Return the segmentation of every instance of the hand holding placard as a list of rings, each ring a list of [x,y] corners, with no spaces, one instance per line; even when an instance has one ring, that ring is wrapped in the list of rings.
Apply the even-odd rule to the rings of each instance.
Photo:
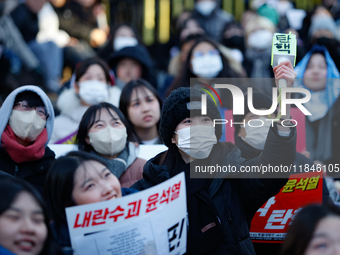
[[[295,66],[296,58],[296,47],[297,43],[296,40],[296,36],[290,32],[288,33],[290,34],[275,33],[273,37],[272,52],[271,64],[274,69],[274,73],[275,71],[275,67],[276,67],[281,63],[285,61],[290,61],[290,62],[293,68]],[[279,89],[285,87],[287,87],[287,82],[285,79],[281,79],[278,81],[279,85]]]

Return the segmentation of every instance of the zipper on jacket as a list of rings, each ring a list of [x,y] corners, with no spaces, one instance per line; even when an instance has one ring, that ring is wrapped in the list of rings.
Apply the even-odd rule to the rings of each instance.
[[[222,228],[223,229],[220,218],[219,217],[213,208],[212,208],[214,212],[215,216],[217,219],[219,223]],[[199,194],[196,195],[201,199],[207,204],[210,206],[210,205],[206,199]]]
[[[237,252],[237,254],[241,254],[239,248],[237,239],[233,223],[230,211],[228,211],[227,216],[227,220],[232,231],[233,235],[234,242],[235,248]]]
[[[15,167],[14,177],[16,177],[18,172],[18,166],[16,164]]]

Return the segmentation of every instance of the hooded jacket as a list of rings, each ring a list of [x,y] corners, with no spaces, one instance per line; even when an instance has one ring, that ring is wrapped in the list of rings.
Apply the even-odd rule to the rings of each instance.
[[[149,52],[148,51],[146,47],[140,44],[136,46],[125,47],[118,51],[114,52],[109,56],[108,61],[108,62],[110,66],[117,75],[117,71],[116,69],[118,64],[121,60],[125,58],[129,58],[134,60],[136,61],[141,65],[142,69],[142,78],[149,82],[151,84],[156,88],[157,86],[155,77],[153,75],[153,62]],[[123,88],[123,84],[119,84],[119,82],[116,84],[119,85]],[[119,76],[118,79],[116,80],[119,80]]]
[[[175,171],[178,172],[184,171],[186,176],[188,221],[188,227],[187,254],[242,254],[247,255],[255,253],[249,234],[251,220],[255,213],[267,199],[276,194],[287,181],[287,178],[279,179],[256,178],[250,179],[234,179],[227,176],[230,172],[213,179],[200,179],[190,178],[190,166],[183,161]],[[276,128],[271,128],[269,133],[264,151],[259,157],[248,161],[241,158],[241,153],[237,147],[230,143],[222,143],[218,142],[213,148],[208,158],[213,166],[217,163],[221,166],[235,166],[238,170],[242,165],[255,166],[262,164],[276,166],[281,164],[287,166],[294,162],[295,156],[295,129],[291,130],[290,137],[285,138],[278,136]],[[144,167],[143,179],[131,187],[142,191],[143,190],[158,184],[170,178],[170,173],[174,169],[167,169],[166,165],[161,164],[164,153],[161,153],[146,163]],[[191,163],[198,164],[200,160],[197,160]],[[216,157],[220,160],[216,163]],[[243,175],[247,178],[248,175]]]
[[[61,111],[60,115],[56,117],[55,124],[53,132],[50,143],[55,144],[69,143],[73,144],[77,133],[80,122],[84,114],[89,107],[81,105],[80,99],[73,88],[69,88],[71,89],[64,90],[57,100],[57,106]],[[121,90],[117,86],[109,87],[109,98],[105,101],[118,107]]]
[[[314,45],[311,49],[298,64],[295,68],[297,75],[296,81],[293,87],[303,88],[309,90],[311,94],[311,99],[306,103],[304,105],[308,111],[310,111],[312,115],[306,117],[306,145],[307,149],[310,153],[312,161],[313,160],[327,161],[332,155],[332,119],[335,109],[333,106],[340,94],[340,86],[337,81],[340,76],[339,72],[336,67],[334,62],[326,48],[326,47],[318,45]],[[325,57],[327,66],[327,78],[326,87],[324,90],[316,92],[310,90],[303,84],[303,78],[310,58],[313,54],[319,52],[323,53]]]
[[[5,172],[15,177],[23,179],[31,183],[42,195],[43,191],[45,178],[50,165],[52,164],[55,159],[55,155],[53,151],[49,149],[47,145],[51,137],[54,123],[54,110],[51,102],[47,95],[39,87],[31,85],[23,86],[18,88],[8,95],[0,109],[0,140],[5,129],[8,124],[9,119],[13,108],[16,96],[20,93],[26,91],[31,91],[35,93],[40,97],[48,111],[49,115],[46,121],[46,127],[48,138],[45,144],[45,152],[44,156],[40,159],[35,161],[19,163],[15,163],[9,155],[0,145],[0,170]]]

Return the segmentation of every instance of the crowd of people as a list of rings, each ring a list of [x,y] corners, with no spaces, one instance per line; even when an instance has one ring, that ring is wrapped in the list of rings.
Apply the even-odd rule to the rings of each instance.
[[[220,0],[195,0],[194,10],[185,10],[178,16],[172,48],[166,53],[170,58],[159,65],[159,58],[144,45],[138,32],[129,20],[109,27],[103,4],[98,0],[30,0],[22,1],[0,0],[0,213],[0,255],[23,254],[74,254],[65,212],[67,207],[94,203],[124,197],[155,186],[183,172],[185,176],[187,209],[187,254],[232,254],[285,255],[340,254],[340,176],[339,170],[340,138],[337,131],[340,119],[340,1],[324,0],[310,12],[296,9],[292,2],[285,0],[252,0],[239,21],[221,8]],[[288,222],[289,228],[283,239],[257,241],[250,234],[251,227],[263,205],[289,184],[295,174],[289,172],[261,174],[216,173],[210,178],[194,178],[191,170],[203,165],[231,166],[238,170],[244,167],[292,167],[296,169],[321,169],[318,198],[312,199],[312,204],[306,204],[301,193],[294,193],[301,206]],[[302,105],[312,114],[301,117],[301,123],[292,120],[296,109],[287,104],[285,115],[279,105],[272,114],[260,116],[253,113],[248,102],[247,88],[253,88],[251,99],[253,108],[261,110],[272,108],[273,89],[284,78],[289,88],[303,88],[311,94],[310,100]],[[297,35],[296,67],[290,60],[273,67],[271,63],[273,33],[289,33]],[[245,95],[243,115],[233,115],[234,129],[214,122],[226,118],[225,112],[233,109],[233,95],[225,89],[212,88],[221,81],[237,86]],[[139,148],[143,146],[165,145],[167,150],[146,161],[139,154]],[[51,144],[75,144],[74,150],[59,158],[51,148]],[[306,97],[301,93],[286,93],[287,98],[296,99]],[[303,150],[297,150],[297,139],[306,143]],[[70,79],[63,80],[67,69],[71,70]],[[226,140],[227,132],[232,132],[232,143]],[[251,125],[255,120],[263,122],[262,126]]]

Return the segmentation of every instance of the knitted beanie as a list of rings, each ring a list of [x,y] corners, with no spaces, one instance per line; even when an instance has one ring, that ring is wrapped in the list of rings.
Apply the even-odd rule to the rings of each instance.
[[[171,145],[171,139],[178,124],[186,118],[191,117],[197,116],[201,116],[201,95],[205,93],[199,89],[186,87],[181,87],[171,92],[169,96],[165,100],[163,104],[162,113],[160,123],[160,135],[165,145],[168,147]],[[214,102],[208,94],[207,97],[207,114],[212,120],[217,119],[221,119],[221,116],[217,107]],[[222,125],[219,124],[215,126],[215,134],[218,141],[222,137]],[[193,108],[191,104],[196,105]]]
[[[263,108],[268,109],[272,106],[272,100],[270,97],[263,93],[259,92],[253,92],[253,105],[256,110]],[[242,122],[245,117],[250,111],[248,107],[248,96],[246,93],[244,103],[244,115],[235,115],[233,116],[234,120],[234,122]],[[241,125],[238,124],[234,125],[236,136],[239,132],[240,126]],[[277,110],[276,109],[274,113],[275,115],[277,114]]]

